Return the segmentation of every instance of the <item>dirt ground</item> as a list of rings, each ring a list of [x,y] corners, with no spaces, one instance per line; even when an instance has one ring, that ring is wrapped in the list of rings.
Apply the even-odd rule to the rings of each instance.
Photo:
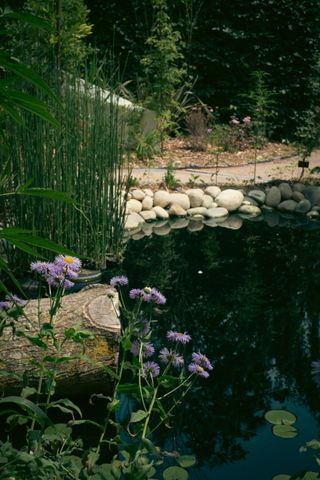
[[[300,158],[295,149],[287,145],[270,143],[262,150],[258,152],[256,165],[254,165],[254,152],[250,150],[218,157],[218,165],[214,164],[217,158],[207,152],[193,152],[187,148],[176,139],[165,151],[163,156],[154,158],[151,164],[138,163],[133,170],[133,176],[142,185],[164,185],[164,178],[168,163],[173,163],[175,168],[173,173],[176,180],[182,185],[196,186],[205,184],[228,185],[248,185],[270,183],[278,180],[295,181],[300,180],[315,183],[320,183],[320,174],[311,174],[312,167],[320,167],[320,150],[314,151],[309,160],[309,168],[303,171],[298,165]]]

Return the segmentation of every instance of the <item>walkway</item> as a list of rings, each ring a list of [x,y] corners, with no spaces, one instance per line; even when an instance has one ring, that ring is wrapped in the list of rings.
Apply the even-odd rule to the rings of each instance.
[[[217,173],[215,168],[189,168],[174,171],[174,175],[180,183],[184,184],[193,179],[197,185],[203,182],[207,183],[213,183],[219,185],[230,184],[235,185],[244,185],[254,183],[254,165],[248,165],[225,167],[219,167]],[[290,158],[258,163],[256,166],[256,184],[269,182],[276,179],[283,180],[298,180],[301,174],[301,170],[298,166],[299,157],[295,156]],[[133,171],[133,177],[137,178],[141,184],[149,184],[160,183],[163,179],[166,172],[166,168],[135,168]],[[320,149],[311,154],[309,169],[320,166]],[[306,169],[304,173],[304,177],[319,179],[319,174],[310,175],[310,170]]]

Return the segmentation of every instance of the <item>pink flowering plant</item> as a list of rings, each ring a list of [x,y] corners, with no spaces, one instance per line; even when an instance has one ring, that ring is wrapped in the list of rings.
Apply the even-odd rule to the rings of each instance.
[[[241,151],[254,146],[253,125],[252,118],[248,115],[241,118],[234,114],[230,119],[229,124],[218,124],[214,125],[210,134],[210,140],[212,145],[226,152],[230,152]]]

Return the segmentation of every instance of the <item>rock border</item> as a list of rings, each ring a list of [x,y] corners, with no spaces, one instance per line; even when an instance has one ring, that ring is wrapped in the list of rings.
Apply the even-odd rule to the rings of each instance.
[[[125,230],[135,235],[139,232],[145,236],[150,232],[150,223],[154,224],[155,230],[163,228],[168,221],[171,228],[183,228],[190,224],[189,229],[194,231],[200,229],[200,224],[205,225],[230,224],[229,228],[240,228],[243,219],[269,219],[270,224],[274,224],[278,213],[286,218],[303,215],[310,219],[320,219],[320,186],[308,186],[298,182],[291,184],[287,182],[282,182],[277,186],[267,186],[263,188],[250,187],[238,189],[229,188],[223,189],[215,185],[208,186],[203,189],[199,188],[180,189],[172,192],[161,189],[154,191],[149,188],[132,188],[128,194],[126,204],[126,211]],[[167,227],[155,233],[164,235]]]

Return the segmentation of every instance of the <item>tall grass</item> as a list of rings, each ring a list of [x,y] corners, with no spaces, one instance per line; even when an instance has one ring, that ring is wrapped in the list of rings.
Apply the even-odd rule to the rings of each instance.
[[[54,128],[49,124],[30,114],[25,116],[25,127],[8,120],[6,127],[8,147],[6,154],[12,186],[14,188],[31,180],[33,185],[71,193],[76,201],[76,207],[46,200],[24,197],[14,199],[13,209],[7,219],[10,224],[19,227],[28,228],[67,247],[88,258],[89,264],[99,267],[105,267],[107,255],[118,255],[121,249],[125,214],[125,202],[122,194],[125,189],[125,164],[123,144],[124,135],[125,109],[119,106],[115,92],[104,80],[97,69],[90,73],[90,81],[110,90],[110,94],[107,99],[103,88],[93,87],[88,78],[80,80],[78,75],[67,75],[60,87],[61,99],[58,116],[61,122],[61,128]]]

